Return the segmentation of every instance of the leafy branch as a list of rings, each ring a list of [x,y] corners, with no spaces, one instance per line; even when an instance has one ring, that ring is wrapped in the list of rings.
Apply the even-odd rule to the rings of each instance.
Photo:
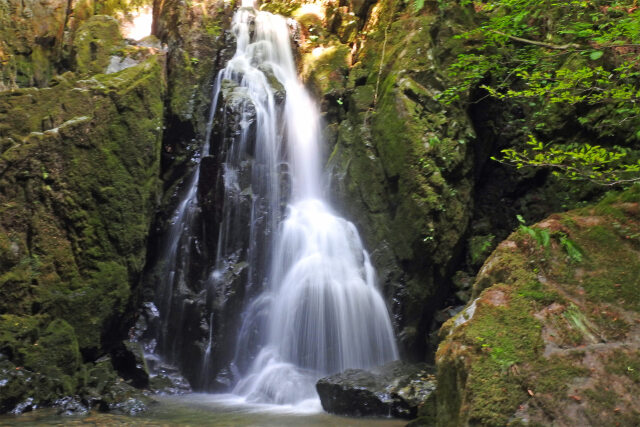
[[[583,144],[571,147],[557,147],[539,142],[534,136],[530,135],[527,144],[529,148],[519,151],[511,148],[502,150],[503,159],[491,158],[494,160],[520,168],[529,167],[547,167],[555,170],[556,175],[575,180],[587,180],[600,185],[610,186],[640,182],[640,160],[636,163],[622,163],[622,159],[626,158],[628,153],[624,148],[605,149],[599,146],[593,146],[589,144]]]
[[[618,185],[640,181],[640,163],[635,163],[640,137],[640,10],[636,0],[485,0],[472,2],[481,25],[456,37],[469,46],[449,68],[449,77],[456,82],[440,94],[443,101],[452,102],[462,99],[475,88],[484,88],[484,96],[506,101],[523,115],[519,118],[522,135],[529,135],[529,142],[514,140],[514,147],[503,151],[503,157],[495,160],[518,167],[541,167],[553,169],[555,175],[572,179],[587,180],[603,185]],[[590,145],[566,133],[558,133],[559,112],[573,115],[580,126],[580,132],[598,142]],[[536,137],[547,140],[545,144],[538,142]],[[446,0],[440,0],[442,7],[446,7]]]

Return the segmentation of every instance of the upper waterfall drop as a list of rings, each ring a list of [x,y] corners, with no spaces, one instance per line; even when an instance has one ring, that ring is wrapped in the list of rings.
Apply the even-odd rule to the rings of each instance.
[[[319,112],[298,78],[292,54],[289,30],[285,18],[248,7],[249,2],[245,1],[234,17],[233,28],[237,38],[237,51],[221,75],[231,79],[248,93],[258,118],[255,122],[255,160],[265,174],[257,178],[254,170],[251,185],[255,197],[265,197],[272,210],[267,214],[274,222],[279,219],[277,210],[282,199],[286,200],[286,213],[270,235],[260,237],[269,241],[260,246],[269,249],[271,256],[265,272],[264,289],[245,310],[243,326],[238,341],[237,363],[241,378],[233,392],[245,396],[248,401],[289,404],[316,397],[315,383],[321,376],[351,368],[368,368],[399,358],[386,305],[376,286],[374,270],[354,225],[334,214],[323,198]],[[225,188],[229,189],[240,163],[228,157],[225,167]],[[259,338],[256,356],[249,357],[243,373],[240,359],[247,359],[246,352],[252,352],[250,342],[257,334]],[[285,96],[283,108],[273,104],[275,86],[282,85]],[[290,184],[290,194],[281,194],[282,170],[284,164]],[[270,146],[260,145],[265,142],[276,141]],[[269,81],[272,75],[278,82]]]

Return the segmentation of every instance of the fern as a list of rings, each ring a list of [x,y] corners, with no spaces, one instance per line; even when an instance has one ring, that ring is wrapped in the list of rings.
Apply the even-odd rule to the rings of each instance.
[[[561,244],[567,253],[570,259],[576,262],[581,262],[583,258],[583,255],[581,250],[576,243],[571,240],[566,236],[562,236],[560,239]]]

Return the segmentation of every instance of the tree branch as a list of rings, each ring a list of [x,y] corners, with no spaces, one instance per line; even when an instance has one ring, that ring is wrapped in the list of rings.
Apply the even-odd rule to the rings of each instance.
[[[544,47],[549,49],[558,50],[567,50],[571,48],[580,48],[581,46],[576,44],[570,43],[563,45],[558,45],[531,40],[518,37],[514,36],[495,30],[489,30],[496,34],[504,36],[514,41]]]

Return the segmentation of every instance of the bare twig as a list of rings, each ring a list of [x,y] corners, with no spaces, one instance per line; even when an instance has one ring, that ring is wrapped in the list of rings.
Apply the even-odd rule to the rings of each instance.
[[[382,50],[381,58],[379,67],[377,79],[376,83],[376,87],[374,95],[374,100],[373,102],[374,108],[377,104],[378,94],[380,81],[383,67],[384,63],[386,48],[387,41],[387,37],[389,25],[385,28],[383,45]]]
[[[581,46],[573,43],[569,43],[564,45],[558,45],[527,39],[522,38],[514,36],[495,30],[489,30],[496,34],[504,36],[514,41],[544,47],[549,49],[558,50],[564,50],[580,48]]]

